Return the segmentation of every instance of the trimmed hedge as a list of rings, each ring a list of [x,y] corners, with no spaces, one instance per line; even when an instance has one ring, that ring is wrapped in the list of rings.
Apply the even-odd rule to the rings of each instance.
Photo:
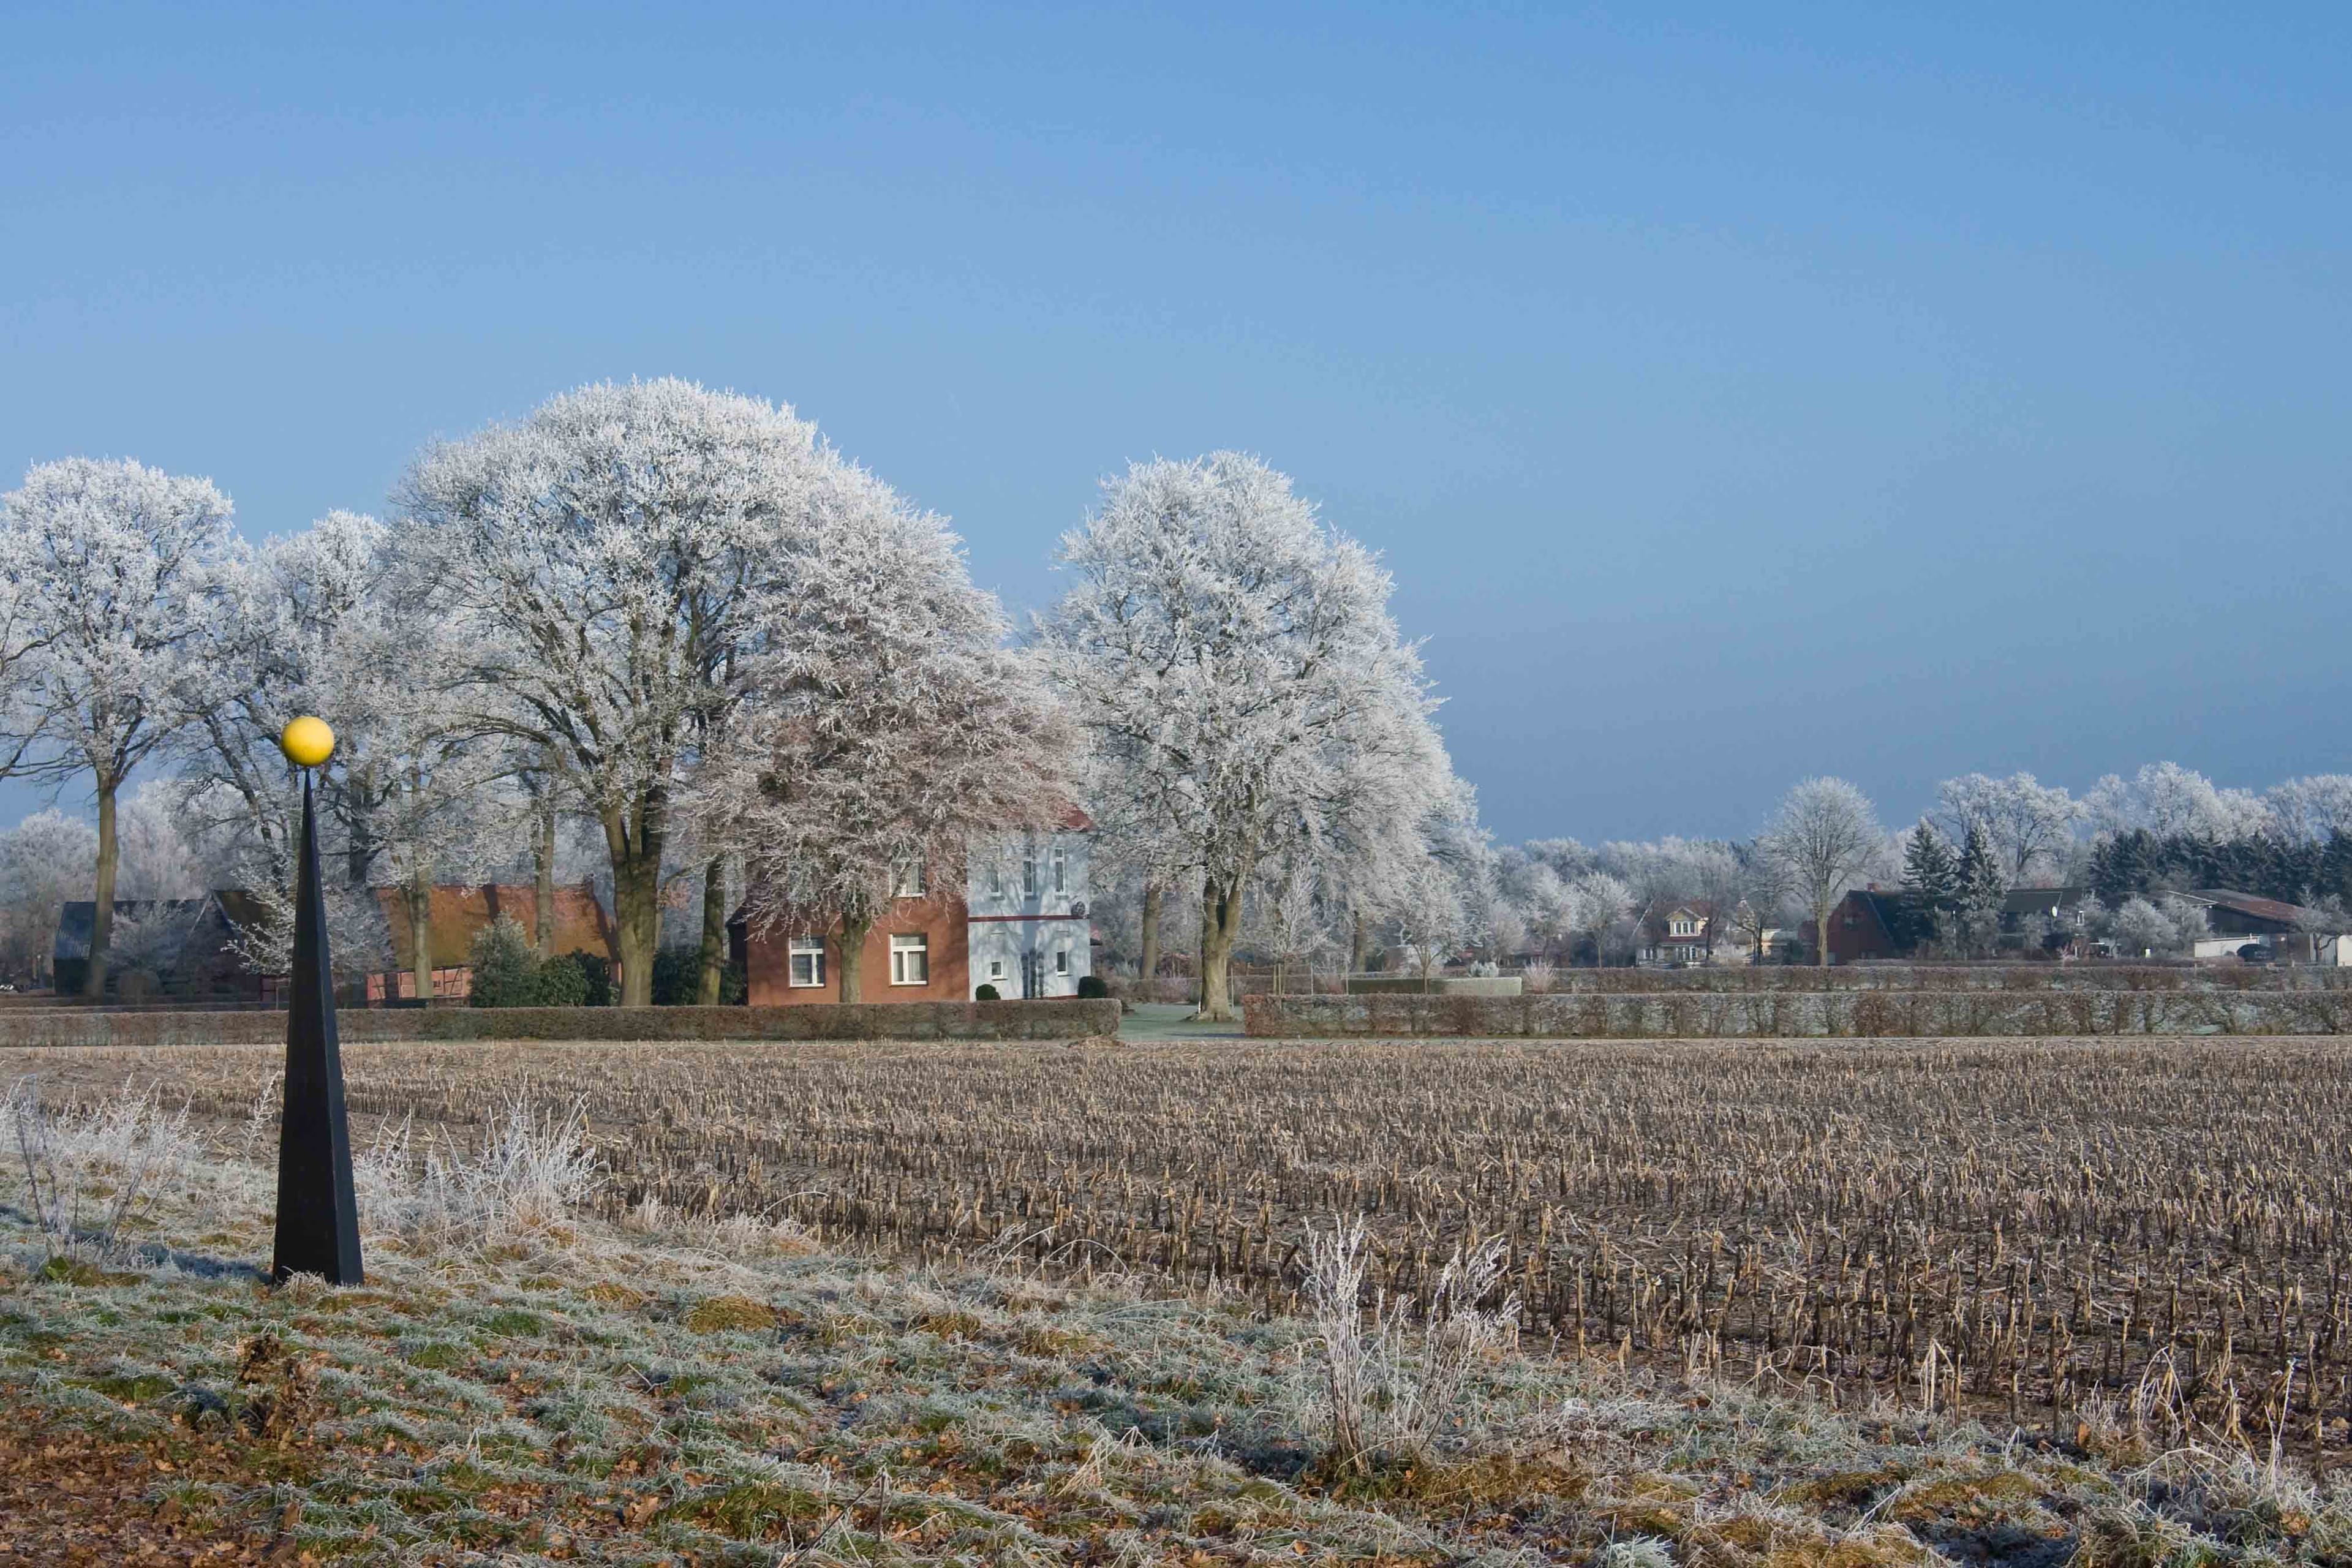
[[[1548,994],[1729,993],[1885,991],[2125,992],[2352,990],[2352,968],[2323,968],[2285,964],[2191,964],[2066,963],[2000,963],[1938,965],[1874,963],[1829,967],[1773,964],[1665,970],[1622,968],[1557,968],[1548,979]]]
[[[534,1039],[617,1041],[885,1039],[1060,1039],[1118,1033],[1121,1010],[1117,1001],[1056,999],[1005,1003],[894,1003],[786,1006],[680,1006],[652,1008],[343,1009],[338,1015],[339,1036],[346,1042]],[[59,1009],[0,1015],[0,1047],[120,1046],[283,1043],[288,1023],[283,1011],[108,1013]]]
[[[1499,997],[1360,994],[1346,996],[1255,996],[1244,999],[1245,1032],[1257,1037],[1528,1037],[1635,1039],[1756,1037],[2339,1034],[2352,1027],[2352,990],[2305,992],[2080,991],[1858,991],[1802,993],[1568,995]]]

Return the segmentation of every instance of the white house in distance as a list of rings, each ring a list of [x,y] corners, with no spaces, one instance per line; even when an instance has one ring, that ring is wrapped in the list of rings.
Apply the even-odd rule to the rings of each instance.
[[[1090,821],[1073,809],[1061,827],[1052,832],[1011,836],[972,847],[965,891],[969,995],[991,984],[1003,999],[1073,996],[1090,968],[1088,852]]]

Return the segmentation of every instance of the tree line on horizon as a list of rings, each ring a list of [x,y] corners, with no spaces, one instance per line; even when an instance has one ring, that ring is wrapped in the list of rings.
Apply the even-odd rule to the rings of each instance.
[[[420,994],[430,990],[430,889],[527,864],[541,887],[590,853],[614,919],[624,1004],[648,1002],[666,906],[698,900],[699,993],[716,1001],[728,913],[839,938],[845,999],[862,993],[856,956],[910,860],[961,867],[977,845],[1052,826],[1075,802],[1097,822],[1097,921],[1123,962],[1146,975],[1187,949],[1214,1016],[1237,953],[1361,967],[1391,951],[1425,969],[1463,955],[1612,954],[1661,899],[1698,899],[1751,936],[1802,918],[1822,936],[1837,899],[1948,837],[1970,901],[2047,870],[2137,896],[2194,867],[2260,863],[2259,889],[2342,897],[2339,840],[2352,823],[2352,778],[2296,779],[2258,798],[2166,763],[2102,781],[2080,801],[2026,774],[1948,780],[1930,821],[1888,836],[1858,788],[1832,777],[1803,781],[1752,841],[1495,846],[1442,743],[1432,683],[1390,611],[1391,576],[1262,459],[1234,452],[1130,464],[1054,552],[1068,589],[1024,627],[974,584],[948,523],[839,454],[786,405],[665,380],[578,387],[524,416],[419,452],[380,517],[336,510],[302,531],[247,542],[211,480],[89,458],[36,464],[0,508],[0,775],[89,788],[95,826],[42,813],[0,838],[0,898],[15,912],[83,888],[97,905],[89,986],[103,991],[129,835],[135,883],[246,888],[266,913],[238,938],[256,968],[284,962],[299,790],[275,742],[289,717],[316,712],[340,739],[319,779],[339,944],[367,946],[362,910],[378,889],[407,900]]]

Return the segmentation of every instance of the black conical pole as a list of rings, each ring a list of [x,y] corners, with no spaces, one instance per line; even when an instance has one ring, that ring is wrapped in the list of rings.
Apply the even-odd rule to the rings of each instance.
[[[310,770],[305,769],[302,821],[272,1278],[281,1282],[293,1273],[315,1274],[336,1285],[353,1286],[362,1282],[362,1258]]]

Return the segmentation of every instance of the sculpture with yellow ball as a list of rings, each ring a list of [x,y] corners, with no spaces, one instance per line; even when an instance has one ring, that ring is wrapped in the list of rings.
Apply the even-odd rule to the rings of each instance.
[[[341,1067],[320,855],[313,805],[313,773],[331,756],[336,738],[324,721],[306,714],[287,723],[278,741],[286,757],[303,771],[303,811],[301,826],[272,1277],[280,1283],[296,1273],[319,1276],[331,1284],[352,1286],[363,1280],[343,1079]]]

